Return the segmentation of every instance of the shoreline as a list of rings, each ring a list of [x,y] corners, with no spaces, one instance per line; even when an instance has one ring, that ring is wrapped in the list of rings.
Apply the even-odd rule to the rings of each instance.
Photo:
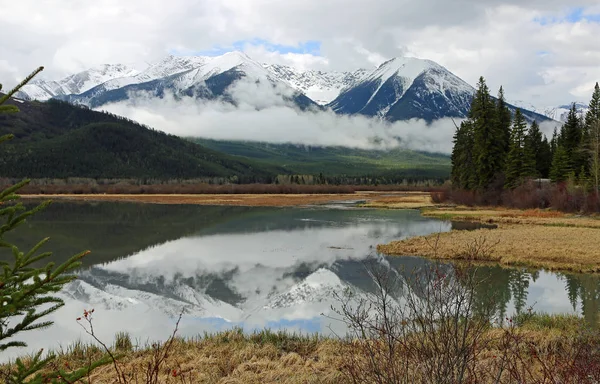
[[[288,207],[336,203],[347,201],[358,202],[360,207],[371,208],[379,208],[384,204],[394,204],[395,209],[414,209],[426,206],[429,199],[429,192],[400,192],[367,191],[363,192],[336,194],[53,194],[22,194],[21,197],[28,200],[49,199],[57,201],[86,201],[129,202],[159,204],[223,205],[244,206]]]

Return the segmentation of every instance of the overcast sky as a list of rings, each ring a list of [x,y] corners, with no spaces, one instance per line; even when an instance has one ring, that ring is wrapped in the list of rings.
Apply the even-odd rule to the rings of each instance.
[[[597,0],[581,0],[576,3],[564,0],[290,0],[107,0],[0,0],[0,23],[4,32],[0,50],[0,80],[10,86],[38,65],[46,65],[45,78],[56,78],[103,63],[137,63],[152,62],[168,54],[218,54],[231,49],[241,49],[257,60],[292,64],[306,68],[346,70],[377,65],[389,57],[404,55],[433,59],[472,84],[483,74],[494,91],[503,83],[509,99],[527,101],[539,106],[589,99],[593,86],[600,78],[600,5]]]

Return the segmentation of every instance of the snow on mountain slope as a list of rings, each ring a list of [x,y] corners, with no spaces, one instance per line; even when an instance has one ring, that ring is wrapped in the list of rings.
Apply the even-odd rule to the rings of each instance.
[[[273,296],[263,308],[266,309],[290,307],[302,303],[329,300],[334,298],[333,292],[341,292],[347,285],[343,283],[340,279],[332,270],[321,268],[311,274],[305,279],[292,287],[286,292]]]
[[[207,317],[222,318],[226,320],[233,319],[240,319],[242,311],[225,302],[215,299],[184,284],[177,284],[171,287],[170,296],[145,290],[141,288],[130,288],[114,283],[108,283],[99,279],[84,274],[81,278],[65,286],[61,293],[63,297],[85,303],[90,306],[99,307],[109,310],[123,310],[127,308],[134,307],[141,309],[142,311],[155,310],[174,317],[183,311],[187,314],[197,317]]]
[[[426,120],[432,120],[442,117],[463,117],[468,110],[471,98],[474,92],[474,88],[437,63],[429,60],[407,57],[400,57],[389,60],[381,65],[374,71],[343,91],[330,105],[336,112],[346,114],[360,114],[392,120],[403,120],[413,118],[422,118]]]
[[[134,76],[138,73],[138,71],[125,65],[119,64],[106,64],[98,67],[89,69],[57,81],[52,81],[40,79],[34,80],[22,88],[15,96],[30,100],[47,100],[53,97],[61,95],[79,94],[107,81],[118,78]]]
[[[553,120],[561,122],[566,122],[571,106],[570,104],[557,106],[543,107],[537,107],[530,103],[519,100],[511,101],[509,103],[517,107],[529,110],[538,113],[547,117]],[[589,108],[588,104],[581,102],[575,102],[576,108],[578,113],[581,117],[585,117],[585,113],[586,114]]]
[[[278,81],[275,77],[260,64],[243,53],[238,51],[226,53],[223,55],[207,59],[204,63],[191,71],[183,74],[175,80],[180,91],[203,82],[210,78],[224,73],[228,71],[233,70],[244,74],[244,76],[256,80],[263,80]]]
[[[287,82],[295,89],[303,93],[317,103],[321,105],[325,105],[335,99],[340,93],[344,89],[359,81],[370,72],[365,69],[361,69],[351,72],[339,72],[335,71],[327,72],[313,70],[301,71],[289,66],[274,64],[263,64],[270,72],[280,80]]]

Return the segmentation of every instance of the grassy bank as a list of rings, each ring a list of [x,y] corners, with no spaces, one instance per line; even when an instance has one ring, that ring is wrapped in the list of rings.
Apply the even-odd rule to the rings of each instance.
[[[411,238],[378,246],[378,252],[390,255],[403,255],[422,256],[431,258],[496,262],[509,266],[521,266],[581,272],[600,272],[600,261],[598,247],[600,243],[600,217],[536,209],[525,210],[490,207],[477,208],[460,206],[452,207],[435,204],[424,196],[420,196],[421,202],[415,201],[415,206],[421,205],[423,216],[455,221],[465,221],[497,224],[497,229],[479,229],[472,231],[451,230],[450,232]],[[382,199],[372,205],[384,208],[397,208],[393,202],[387,202]]]
[[[331,193],[315,193],[307,188],[306,193],[270,193],[194,194],[73,194],[43,195],[35,194],[23,195],[22,198],[37,199],[70,200],[81,201],[120,201],[161,204],[227,205],[238,206],[297,206],[317,204],[324,204],[332,202],[349,200],[366,202],[366,207],[377,208],[390,204],[395,208],[415,208],[423,204],[424,199],[428,199],[428,193],[418,192],[400,192],[388,191],[384,192],[372,191],[351,191],[347,193],[335,193],[332,189]]]
[[[156,351],[164,351],[166,343],[162,345],[135,346],[127,335],[119,334],[110,350],[116,355],[121,355],[117,367],[131,383],[137,382],[146,383],[145,377],[149,367],[158,371],[158,383],[351,383],[354,368],[364,368],[365,378],[376,380],[377,372],[370,372],[369,360],[373,357],[365,354],[361,340],[345,340],[312,336],[300,336],[290,333],[265,331],[247,334],[238,329],[232,331],[186,339],[175,338],[164,360],[156,367]],[[580,348],[583,321],[578,317],[565,315],[524,314],[516,317],[505,326],[500,328],[489,327],[483,334],[477,351],[472,351],[475,358],[476,373],[482,383],[492,382],[500,370],[504,370],[503,375],[513,374],[509,368],[500,368],[499,363],[503,358],[515,364],[514,370],[527,363],[539,366],[553,364],[558,376],[561,366],[557,364],[557,347],[561,350],[560,362],[565,363],[576,357],[589,363],[590,356],[574,355]],[[55,366],[74,368],[85,366],[91,360],[101,357],[104,353],[99,346],[79,342],[57,353]],[[89,380],[95,384],[120,382],[114,366],[108,365],[94,371]],[[586,335],[584,342],[589,343],[599,341],[597,331]],[[402,355],[409,351],[398,348],[395,358],[406,358]],[[598,367],[597,356],[593,357],[594,369]],[[375,346],[381,340],[370,340]],[[515,345],[506,342],[514,339]],[[535,359],[531,351],[532,347],[535,351]],[[415,382],[421,381],[415,376]]]

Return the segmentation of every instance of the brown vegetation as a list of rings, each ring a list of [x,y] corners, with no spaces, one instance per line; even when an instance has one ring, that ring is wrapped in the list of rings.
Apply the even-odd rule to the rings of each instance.
[[[565,270],[581,272],[600,272],[600,260],[598,256],[598,244],[600,244],[600,226],[595,228],[559,226],[529,225],[501,225],[496,229],[480,229],[473,231],[453,231],[436,235],[416,237],[400,241],[395,241],[385,245],[378,245],[378,252],[390,255],[411,255],[443,259],[484,261],[497,262],[504,265],[517,266],[521,265],[556,270]],[[473,255],[464,250],[464,246],[475,241],[486,242],[480,246],[489,247],[489,251]],[[431,249],[431,244],[437,240],[438,247],[435,251]]]
[[[524,209],[542,209],[549,208],[563,212],[600,213],[600,198],[598,193],[586,190],[584,187],[565,182],[559,183],[553,183],[529,181],[513,189],[508,190],[492,189],[480,192],[471,190],[447,189],[434,194],[434,200],[438,203],[452,203],[467,206],[500,206],[505,208]]]
[[[338,201],[366,201],[368,207],[386,207],[390,205],[396,208],[414,208],[425,206],[430,196],[426,193],[404,192],[357,192],[351,193],[329,194],[325,193],[319,194],[75,194],[53,195],[51,199],[58,200],[93,201],[118,201],[163,204],[182,204],[215,205],[256,206],[297,206],[329,203]],[[48,195],[41,195],[29,194],[22,197],[33,199],[48,198]]]

